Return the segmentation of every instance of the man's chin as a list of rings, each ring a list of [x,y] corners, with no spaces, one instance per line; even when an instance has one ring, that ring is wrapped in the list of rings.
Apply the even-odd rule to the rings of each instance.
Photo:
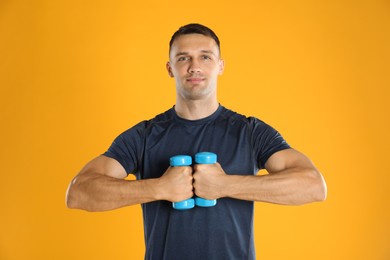
[[[200,88],[198,91],[194,91],[186,92],[185,94],[185,98],[188,100],[194,101],[198,100],[202,100],[206,99],[210,96],[210,92],[205,89],[200,90]]]

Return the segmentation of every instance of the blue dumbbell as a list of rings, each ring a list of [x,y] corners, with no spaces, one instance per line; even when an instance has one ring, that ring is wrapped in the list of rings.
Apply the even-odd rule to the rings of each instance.
[[[175,167],[185,166],[189,166],[192,164],[192,160],[191,156],[185,155],[178,155],[170,158],[170,166]],[[174,209],[179,210],[184,210],[193,208],[195,205],[193,197],[179,202],[173,202],[172,204]]]
[[[207,152],[200,152],[195,155],[195,163],[200,164],[213,164],[217,162],[217,156],[215,153]],[[195,201],[196,206],[205,207],[211,207],[216,205],[217,201],[218,200],[209,200],[198,197],[197,198],[196,196]]]

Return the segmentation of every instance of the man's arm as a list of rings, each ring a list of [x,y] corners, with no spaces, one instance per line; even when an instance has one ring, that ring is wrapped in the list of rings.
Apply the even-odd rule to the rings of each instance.
[[[258,201],[288,205],[296,205],[325,200],[327,191],[325,182],[321,174],[306,156],[299,152],[293,149],[286,149],[273,154],[268,160],[265,166],[269,174],[253,176],[254,175],[226,175],[219,164],[211,165],[195,165],[194,184],[195,194],[206,199],[215,199],[223,197],[228,197],[245,200]]]
[[[69,208],[83,209],[89,211],[105,211],[127,206],[159,200],[180,201],[189,198],[193,196],[192,177],[192,167],[169,167],[162,177],[153,179],[141,180],[124,180],[127,175],[125,170],[120,163],[113,159],[105,156],[99,156],[87,164],[81,171],[71,182],[68,188],[66,196],[66,203]]]

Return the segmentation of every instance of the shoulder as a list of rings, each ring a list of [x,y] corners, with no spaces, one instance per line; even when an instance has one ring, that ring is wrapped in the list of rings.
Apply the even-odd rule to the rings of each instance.
[[[258,127],[269,127],[269,125],[264,122],[256,117],[252,116],[247,116],[224,107],[222,107],[221,117],[223,120],[227,120],[232,123],[243,124],[250,126],[251,128]]]
[[[227,120],[232,122],[241,123],[248,123],[248,117],[247,117],[244,115],[227,108],[222,106],[221,109],[220,118],[224,120]]]
[[[157,115],[153,118],[141,121],[123,132],[122,132],[120,136],[125,137],[127,137],[137,135],[143,135],[151,129],[155,127],[164,127],[164,125],[169,124],[173,119],[173,117],[172,108],[170,109]]]

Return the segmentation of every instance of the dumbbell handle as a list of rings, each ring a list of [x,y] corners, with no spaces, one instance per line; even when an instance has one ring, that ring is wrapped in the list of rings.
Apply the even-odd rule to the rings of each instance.
[[[215,153],[207,152],[200,152],[195,155],[195,163],[200,164],[215,164],[217,161],[217,156]],[[195,198],[195,203],[197,206],[204,207],[211,207],[216,205],[217,201],[218,200],[209,200],[198,197]]]
[[[189,166],[192,165],[192,160],[191,156],[185,155],[178,155],[170,158],[170,166],[175,167],[185,166]],[[178,202],[173,202],[172,205],[174,209],[180,210],[184,210],[193,208],[195,205],[194,199],[192,198],[191,198]]]

